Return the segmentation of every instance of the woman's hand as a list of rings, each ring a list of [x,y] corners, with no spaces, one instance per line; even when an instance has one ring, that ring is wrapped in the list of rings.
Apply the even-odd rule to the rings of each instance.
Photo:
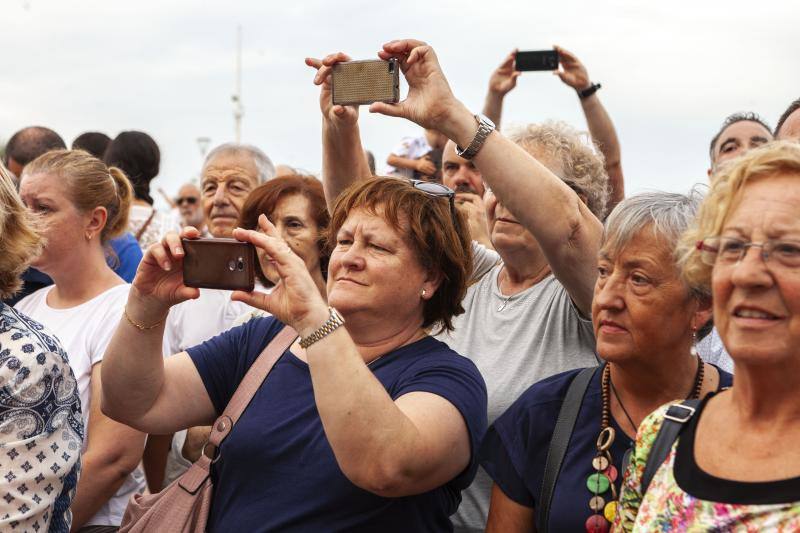
[[[324,324],[329,316],[328,308],[302,259],[295,254],[280,236],[273,224],[262,213],[258,220],[259,226],[263,233],[257,231],[238,228],[234,231],[234,237],[240,241],[249,242],[258,248],[264,250],[273,263],[280,279],[270,293],[234,291],[232,299],[267,311],[283,323],[291,326],[303,337],[308,336]]]
[[[575,55],[567,50],[558,46],[553,47],[558,52],[560,69],[553,71],[553,74],[556,75],[567,85],[578,91],[588,88],[591,84],[589,76],[585,67]]]
[[[378,54],[381,59],[397,58],[409,86],[409,91],[405,100],[396,104],[377,102],[370,105],[370,112],[405,118],[427,129],[435,129],[452,138],[448,133],[455,114],[465,112],[474,125],[472,115],[454,96],[442,71],[434,50],[424,42],[410,39],[393,41],[383,45],[383,49]]]
[[[200,237],[199,231],[192,227],[185,227],[180,235],[171,231],[165,235],[161,242],[151,245],[147,250],[138,268],[132,284],[132,292],[152,310],[164,310],[183,301],[199,297],[199,289],[185,286],[183,282],[183,261],[185,254],[181,242],[181,238],[196,239]]]
[[[351,126],[356,124],[358,120],[358,106],[348,106],[334,105],[332,101],[331,76],[333,66],[337,63],[349,61],[352,59],[342,52],[331,54],[322,59],[310,58],[305,59],[305,64],[318,70],[314,78],[314,85],[321,85],[320,98],[320,107],[324,120],[335,126]]]

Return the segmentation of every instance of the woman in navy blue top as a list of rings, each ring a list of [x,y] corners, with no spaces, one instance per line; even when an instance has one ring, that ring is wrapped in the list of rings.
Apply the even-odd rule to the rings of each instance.
[[[351,187],[339,198],[328,229],[332,244],[325,302],[302,259],[294,254],[265,216],[259,217],[260,232],[237,229],[233,236],[261,248],[271,259],[280,279],[270,294],[235,292],[234,298],[268,311],[273,317],[254,319],[185,352],[162,360],[160,349],[164,318],[170,306],[199,292],[182,284],[183,249],[178,235],[172,234],[148,250],[133,285],[125,314],[106,355],[103,388],[103,407],[111,416],[152,433],[168,433],[188,426],[209,425],[225,408],[250,366],[269,342],[288,323],[301,337],[282,355],[219,450],[211,471],[215,484],[208,526],[209,531],[448,531],[462,491],[471,482],[477,467],[477,450],[486,427],[486,387],[474,364],[427,334],[429,328],[451,328],[451,317],[460,311],[471,264],[463,217],[453,209],[453,192],[442,185],[372,177]],[[197,238],[196,230],[186,229],[183,237]]]
[[[598,261],[598,276],[591,308],[598,355],[607,362],[595,371],[583,400],[551,500],[547,531],[585,531],[601,533],[608,531],[614,519],[626,452],[632,448],[639,423],[652,411],[667,402],[685,398],[698,398],[731,384],[731,376],[699,358],[694,347],[698,330],[710,322],[710,295],[684,282],[674,254],[677,240],[694,217],[700,202],[699,196],[654,192],[637,195],[622,201],[608,217]],[[569,371],[532,385],[490,428],[481,446],[480,463],[494,480],[487,532],[533,531],[548,449],[565,395],[578,371]]]

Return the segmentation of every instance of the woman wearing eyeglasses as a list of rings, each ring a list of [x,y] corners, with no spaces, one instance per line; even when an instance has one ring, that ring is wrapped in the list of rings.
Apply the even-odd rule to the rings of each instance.
[[[225,408],[250,365],[285,323],[291,325],[301,338],[284,352],[219,450],[211,472],[215,481],[208,531],[450,531],[449,517],[457,508],[459,492],[471,483],[477,467],[476,451],[486,426],[486,389],[475,365],[426,333],[428,328],[449,328],[460,307],[471,265],[462,217],[452,213],[452,191],[438,184],[374,177],[351,188],[339,199],[332,213],[328,233],[332,249],[329,262],[326,303],[304,260],[295,254],[263,214],[258,221],[261,231],[236,229],[233,237],[252,243],[272,259],[278,279],[271,293],[234,293],[234,298],[269,312],[273,317],[255,318],[204,343],[167,359],[161,357],[163,321],[171,305],[197,296],[198,290],[183,286],[181,268],[184,255],[179,235],[169,234],[161,247],[151,247],[139,268],[127,307],[105,359],[103,406],[111,417],[151,433],[169,433],[189,426],[210,425]],[[195,239],[197,232],[186,228],[182,236]]]
[[[797,444],[800,439],[800,233],[800,145],[778,141],[748,152],[717,175],[693,228],[681,240],[685,277],[712,290],[715,325],[734,363],[736,377],[731,389],[707,397],[686,420],[643,495],[642,480],[646,465],[666,416],[676,409],[665,406],[649,416],[640,426],[631,463],[623,486],[615,531],[800,531],[800,455]]]

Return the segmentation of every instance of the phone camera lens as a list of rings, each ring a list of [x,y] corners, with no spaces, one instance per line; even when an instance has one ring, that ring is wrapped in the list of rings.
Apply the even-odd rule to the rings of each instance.
[[[242,258],[240,257],[237,262],[237,267],[239,271],[243,271],[244,269],[244,262]]]
[[[236,261],[232,260],[228,262],[228,269],[231,271],[235,271],[236,269]]]

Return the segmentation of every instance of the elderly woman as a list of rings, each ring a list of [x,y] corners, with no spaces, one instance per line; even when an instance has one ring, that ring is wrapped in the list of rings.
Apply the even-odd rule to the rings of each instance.
[[[0,302],[0,383],[0,455],[2,459],[4,482],[3,497],[0,501],[0,530],[69,532],[72,518],[69,508],[74,497],[80,468],[79,453],[84,433],[78,387],[62,345],[50,331],[24,314]],[[31,217],[18,197],[13,181],[5,169],[0,165],[0,261],[0,300],[12,296],[21,286],[21,274],[41,249],[40,237]]]
[[[111,420],[100,412],[100,371],[105,351],[128,296],[129,286],[107,265],[105,253],[109,240],[126,231],[132,193],[130,184],[121,170],[107,165],[84,151],[50,151],[25,166],[20,183],[20,195],[24,203],[42,222],[45,245],[32,265],[53,278],[54,285],[42,288],[18,302],[15,307],[52,330],[62,343],[76,378],[82,406],[87,438],[81,455],[82,471],[72,506],[74,530],[85,527],[106,532],[119,526],[129,497],[143,488],[144,482],[138,467],[142,457],[145,436],[139,432]]]
[[[477,153],[457,155],[453,141],[445,149],[445,184],[461,192],[468,186],[477,193],[485,190],[480,176],[488,186],[482,203],[477,194],[460,192],[461,208],[474,222],[475,203],[484,204],[490,239],[497,254],[476,243],[472,247],[474,266],[471,284],[462,302],[465,312],[454,320],[454,330],[436,336],[475,363],[487,382],[489,423],[495,421],[531,384],[558,373],[596,364],[590,309],[596,273],[594,265],[601,237],[609,184],[601,159],[582,135],[562,122],[526,125],[503,135],[490,132]],[[400,58],[410,89],[408,100],[397,106],[374,106],[371,110],[407,117],[425,127],[439,127],[466,149],[475,135],[476,120],[450,93],[432,50],[420,42],[405,41],[386,45],[384,52]],[[342,54],[332,54],[321,61],[308,58],[307,63],[319,70],[314,81],[321,85],[320,105],[324,116],[323,151],[325,187],[330,203],[342,187],[368,174],[360,146],[356,108],[332,105],[328,76],[334,63],[349,59]],[[492,482],[488,475],[480,469],[472,486],[462,494],[462,502],[453,520],[458,532],[485,530]],[[448,167],[461,168],[449,176]],[[482,121],[481,136],[488,131]],[[481,226],[476,221],[469,230]],[[429,104],[442,103],[441,109]]]
[[[280,279],[271,293],[234,293],[235,298],[266,310],[272,317],[256,318],[178,356],[161,358],[162,323],[171,305],[197,295],[197,290],[183,286],[181,270],[183,251],[178,235],[169,235],[161,246],[150,247],[133,285],[126,312],[108,351],[104,377],[103,406],[110,416],[145,431],[165,433],[189,426],[210,424],[223,411],[249,366],[285,323],[293,327],[301,337],[282,355],[219,451],[211,472],[215,485],[209,520],[210,531],[352,530],[445,531],[451,528],[449,517],[458,505],[458,493],[472,481],[476,467],[475,453],[486,424],[486,390],[476,366],[427,334],[426,327],[449,328],[463,295],[470,266],[466,238],[458,231],[462,218],[453,219],[452,192],[439,185],[376,177],[349,190],[336,204],[328,231],[333,247],[330,259],[326,303],[304,261],[295,254],[264,215],[259,222],[263,232],[236,229],[234,237],[254,244],[271,257]],[[188,228],[185,237],[197,236]]]
[[[550,531],[608,531],[613,513],[626,451],[632,447],[638,426],[646,415],[665,402],[675,399],[701,397],[730,383],[730,376],[699,359],[693,349],[697,330],[710,319],[710,303],[707,293],[690,286],[682,279],[674,251],[678,238],[694,217],[700,200],[678,194],[656,192],[634,196],[621,202],[608,217],[598,261],[598,279],[595,286],[592,313],[597,353],[606,363],[594,371],[582,400],[568,447],[549,502],[540,502],[546,461],[567,390],[580,371],[565,372],[531,386],[491,427],[481,447],[481,463],[494,481],[487,531],[531,531],[534,527],[534,512],[550,517],[546,524],[536,523]]]
[[[796,450],[800,432],[800,306],[800,145],[776,142],[748,152],[717,175],[696,223],[681,240],[684,274],[690,282],[712,291],[715,325],[734,362],[736,379],[731,389],[706,397],[689,417],[683,408],[684,421],[666,459],[658,466],[646,491],[642,489],[642,474],[668,407],[663,407],[642,421],[620,499],[620,509],[615,526],[616,531],[736,530],[759,531],[800,531],[800,456]]]

